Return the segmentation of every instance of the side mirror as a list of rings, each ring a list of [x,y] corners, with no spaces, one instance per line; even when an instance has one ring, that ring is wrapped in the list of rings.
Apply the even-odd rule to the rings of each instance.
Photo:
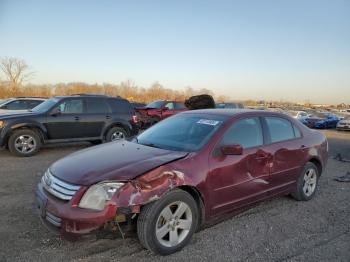
[[[163,110],[166,111],[170,109],[168,107],[164,107]]]
[[[53,109],[50,113],[51,116],[56,116],[62,113],[61,112],[61,111],[59,107],[57,107]]]
[[[221,147],[221,152],[225,155],[242,155],[243,153],[243,147],[241,145],[237,144],[232,144],[234,145],[226,145]]]

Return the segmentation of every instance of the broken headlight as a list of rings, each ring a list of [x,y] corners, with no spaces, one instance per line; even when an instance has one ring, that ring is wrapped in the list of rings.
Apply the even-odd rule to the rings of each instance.
[[[111,200],[112,196],[124,185],[124,183],[114,182],[108,182],[104,183],[100,183],[92,186],[86,191],[81,200],[78,207],[83,208],[97,210],[102,211],[105,207],[105,205],[107,201]]]

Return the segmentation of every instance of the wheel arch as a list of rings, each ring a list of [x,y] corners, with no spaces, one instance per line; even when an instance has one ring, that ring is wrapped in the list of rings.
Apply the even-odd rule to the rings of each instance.
[[[307,161],[310,162],[314,164],[317,168],[319,175],[321,175],[323,171],[323,167],[321,162],[318,158],[314,157],[311,158]]]
[[[28,129],[33,130],[37,132],[41,140],[41,142],[44,142],[47,137],[47,131],[45,127],[39,124],[33,123],[21,123],[19,124],[15,124],[10,127],[9,128],[5,136],[6,146],[10,137],[13,133],[14,132],[21,129]]]

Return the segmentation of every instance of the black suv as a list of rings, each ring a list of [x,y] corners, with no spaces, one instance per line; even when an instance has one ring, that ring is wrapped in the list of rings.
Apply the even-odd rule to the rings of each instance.
[[[18,156],[31,156],[37,153],[42,144],[62,142],[66,142],[89,141],[94,144],[116,140],[129,138],[137,134],[138,130],[137,118],[133,109],[129,102],[125,99],[100,95],[84,95],[79,95],[54,97],[47,100],[28,112],[13,113],[0,115],[0,147],[7,146],[12,153]]]

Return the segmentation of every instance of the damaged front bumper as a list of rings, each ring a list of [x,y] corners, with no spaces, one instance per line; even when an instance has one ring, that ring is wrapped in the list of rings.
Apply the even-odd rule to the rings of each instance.
[[[96,211],[80,208],[72,203],[71,201],[63,201],[46,192],[41,183],[39,182],[36,193],[36,209],[44,223],[51,229],[64,235],[78,235],[90,233],[93,231],[104,227],[108,222],[115,221],[117,213],[117,207],[114,205],[108,205],[103,211]]]

